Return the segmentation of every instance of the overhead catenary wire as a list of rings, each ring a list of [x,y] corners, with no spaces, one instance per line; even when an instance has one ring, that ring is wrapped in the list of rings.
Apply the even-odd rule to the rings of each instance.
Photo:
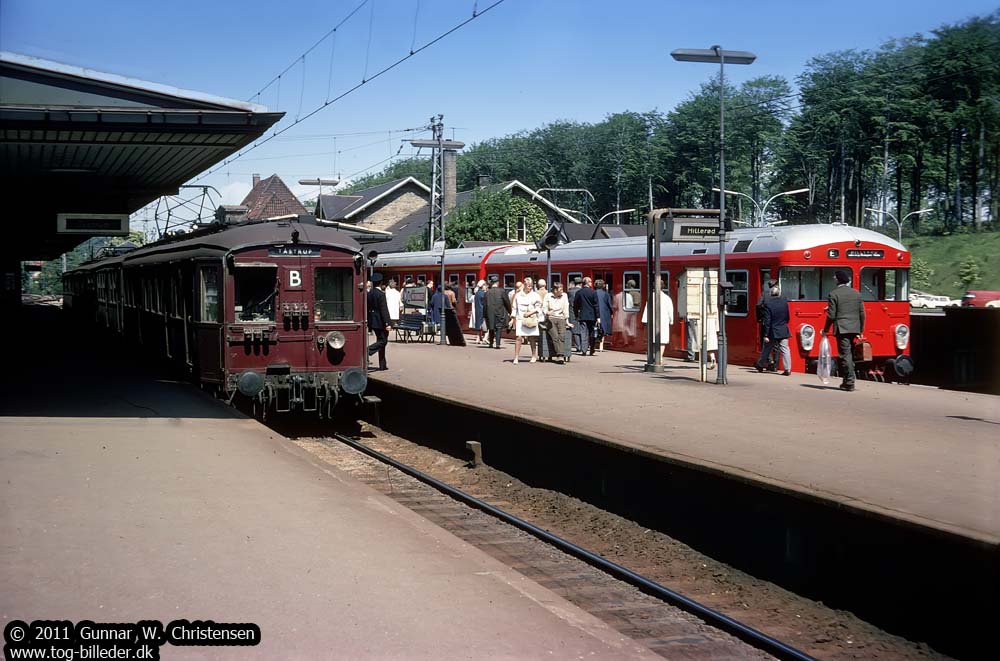
[[[365,85],[394,69],[404,62],[439,42],[478,18],[504,3],[507,0],[496,0],[476,15],[461,21],[422,45],[412,52],[399,58],[383,68],[365,80],[356,84],[332,99],[329,99],[284,128],[276,131],[266,138],[257,141],[248,147],[197,177],[194,181],[198,181],[222,169],[229,164],[241,158],[245,155],[310,118],[328,107],[353,93]]]
[[[359,11],[370,0],[363,0],[338,23],[302,53],[298,56],[283,70],[266,83],[258,92],[250,97],[248,101],[259,98],[264,91],[278,80],[295,66],[301,58],[307,55],[324,41]]]

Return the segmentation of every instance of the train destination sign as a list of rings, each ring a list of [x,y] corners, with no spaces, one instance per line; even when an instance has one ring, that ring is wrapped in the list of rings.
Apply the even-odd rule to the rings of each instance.
[[[281,246],[270,246],[268,250],[268,255],[272,257],[321,257],[321,248],[317,246],[293,245],[283,245]]]
[[[846,258],[869,259],[880,259],[884,257],[884,250],[878,249],[848,249],[846,252]]]

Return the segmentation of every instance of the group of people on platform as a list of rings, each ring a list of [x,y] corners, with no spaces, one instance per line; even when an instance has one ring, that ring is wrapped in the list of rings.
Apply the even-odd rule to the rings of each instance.
[[[515,333],[513,364],[519,364],[523,346],[528,344],[531,364],[540,359],[565,363],[574,351],[579,355],[592,355],[604,349],[605,338],[612,333],[615,306],[603,280],[580,276],[572,279],[565,291],[562,282],[555,282],[550,292],[544,280],[527,277],[508,292],[501,287],[498,276],[491,276],[488,282],[482,279],[476,284],[470,311],[469,328],[476,331],[478,344],[500,349],[504,330]],[[842,377],[841,390],[855,390],[853,344],[864,329],[865,315],[862,295],[851,287],[850,273],[839,269],[834,275],[838,285],[829,295],[827,316],[822,335],[832,328],[836,336]],[[754,365],[759,373],[770,367],[786,376],[791,374],[791,357],[788,300],[782,295],[778,280],[771,279],[756,309],[762,340],[761,353]],[[383,288],[380,284],[383,277],[376,273],[368,284],[367,300],[369,327],[377,338],[369,348],[369,355],[379,354],[379,369],[387,369],[385,354],[389,330],[399,321],[404,299],[394,279]],[[407,282],[405,287],[426,287],[427,315],[436,326],[443,317],[461,335],[456,314],[457,292],[453,285],[434,288],[434,282]],[[659,299],[660,332],[659,349],[662,358],[668,345],[675,309],[664,280]],[[694,361],[696,349],[701,345],[697,317],[689,313],[686,318],[686,361]],[[716,333],[709,315],[705,337],[710,366],[715,367]],[[649,324],[649,304],[642,313],[642,324]],[[631,295],[635,285],[629,282],[623,295]]]
[[[519,363],[523,346],[527,344],[530,350],[529,362],[534,363],[541,359],[565,364],[574,350],[580,355],[592,355],[597,351],[602,351],[606,336],[611,334],[614,306],[603,281],[580,277],[571,281],[566,290],[561,282],[554,282],[550,292],[544,279],[535,280],[530,277],[518,282],[509,293],[501,287],[498,277],[492,275],[489,282],[481,280],[477,283],[470,314],[469,327],[477,332],[479,343],[500,349],[503,331],[512,331],[515,336],[513,364]]]

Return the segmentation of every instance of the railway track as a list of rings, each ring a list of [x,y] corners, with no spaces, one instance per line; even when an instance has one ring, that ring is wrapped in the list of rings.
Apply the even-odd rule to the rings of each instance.
[[[702,658],[752,658],[809,659],[813,658],[797,649],[532,524],[342,434],[305,443],[322,446],[307,448],[348,473],[548,588],[664,657],[695,656]]]

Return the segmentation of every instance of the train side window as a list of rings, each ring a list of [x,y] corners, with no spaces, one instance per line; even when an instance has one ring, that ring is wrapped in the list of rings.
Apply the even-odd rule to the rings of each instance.
[[[353,317],[353,272],[352,268],[332,267],[316,267],[315,272],[314,296],[315,304],[315,321],[351,321]]]
[[[637,311],[641,308],[642,294],[642,276],[641,272],[635,271],[626,271],[623,274],[624,285],[622,310],[626,311]],[[663,282],[669,282],[669,277],[666,277]]]
[[[548,283],[550,290],[554,290],[556,284],[562,282],[561,278],[561,274],[556,272],[552,272],[549,277],[549,283]]]
[[[583,276],[582,272],[568,272],[567,275],[567,282],[575,282],[576,278],[582,278]]]
[[[234,286],[235,291],[234,308],[236,320],[241,321],[275,321],[274,299],[278,289],[277,267],[236,267],[234,271]]]
[[[476,288],[476,274],[472,273],[465,273],[465,281],[466,303],[470,303],[474,301],[474,299]]]
[[[516,279],[516,275],[513,273],[505,273],[503,277],[504,279],[504,289],[509,292],[513,291],[515,289]]]
[[[411,281],[415,283],[416,282],[413,278],[412,274],[403,274],[402,277],[402,281],[401,285],[406,285],[404,284],[410,281]]]
[[[746,270],[738,270],[732,271],[726,270],[726,278],[733,286],[730,293],[730,298],[729,305],[727,309],[727,316],[746,316],[749,312],[749,272]]]
[[[448,281],[450,285],[456,288],[459,286],[460,280],[460,274],[456,273],[448,273]]]
[[[864,301],[908,301],[908,273],[906,269],[889,269],[878,267],[866,267],[861,269],[860,290]]]
[[[205,322],[219,322],[219,305],[218,272],[216,267],[202,267],[200,270],[200,286],[202,303],[201,308],[201,316],[200,321]]]

